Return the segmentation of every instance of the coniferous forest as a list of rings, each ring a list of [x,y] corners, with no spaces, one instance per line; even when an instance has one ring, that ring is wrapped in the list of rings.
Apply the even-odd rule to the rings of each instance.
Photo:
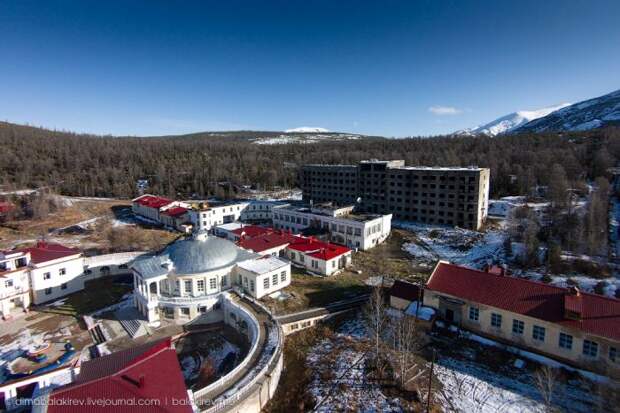
[[[491,168],[491,197],[525,194],[535,185],[547,185],[557,171],[563,174],[570,185],[594,181],[597,177],[606,176],[608,167],[615,166],[620,156],[620,127],[569,134],[520,135],[497,137],[447,137],[390,139],[375,137],[354,140],[301,144],[261,145],[253,143],[251,139],[276,135],[280,132],[245,132],[199,133],[190,135],[159,137],[119,137],[83,135],[0,122],[0,183],[5,188],[34,188],[48,186],[58,193],[67,195],[130,198],[137,194],[136,180],[149,179],[149,192],[175,197],[232,196],[235,186],[251,185],[260,189],[296,186],[297,166],[307,163],[332,163],[347,164],[370,158],[387,159],[404,159],[408,165],[445,166],[465,166],[474,165]]]

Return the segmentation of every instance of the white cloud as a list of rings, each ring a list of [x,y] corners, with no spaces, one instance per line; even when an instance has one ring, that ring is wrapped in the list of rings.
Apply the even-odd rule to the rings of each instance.
[[[451,115],[456,115],[460,114],[464,111],[462,110],[454,107],[446,106],[432,106],[428,108],[428,111],[438,116]]]

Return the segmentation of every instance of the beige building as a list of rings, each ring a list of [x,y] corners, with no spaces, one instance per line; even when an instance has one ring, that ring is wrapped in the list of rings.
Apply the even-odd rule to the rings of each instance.
[[[429,277],[424,294],[424,304],[437,310],[439,316],[446,320],[474,333],[582,368],[613,376],[620,376],[620,300],[599,295],[580,292],[576,288],[568,289],[509,276],[480,271],[440,262]]]
[[[468,167],[407,167],[402,160],[385,161],[367,160],[355,165],[306,165],[302,167],[299,179],[304,201],[323,202],[331,201],[342,205],[357,203],[366,211],[370,213],[392,214],[394,219],[414,221],[431,224],[451,225],[478,230],[487,219],[490,172],[488,168]]]

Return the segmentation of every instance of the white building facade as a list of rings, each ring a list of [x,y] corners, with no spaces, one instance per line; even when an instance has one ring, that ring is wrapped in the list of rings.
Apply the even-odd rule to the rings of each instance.
[[[11,317],[11,313],[15,310],[20,311],[27,311],[30,304],[30,294],[29,271],[30,254],[26,252],[17,251],[19,252],[0,252],[0,315],[3,319],[7,319]]]
[[[332,241],[354,249],[367,250],[385,241],[391,232],[391,214],[382,215],[376,214],[354,214],[352,206],[339,208],[315,207],[288,207],[278,208],[273,214],[273,224],[274,228],[298,233],[307,228],[318,228],[329,232]]]
[[[238,247],[227,240],[202,233],[170,244],[161,254],[138,258],[131,266],[134,276],[134,304],[150,323],[163,318],[187,321],[208,312],[218,305],[220,293],[229,290],[235,285],[244,286],[238,282],[239,265],[245,262],[245,267],[260,268],[259,264],[252,266],[248,261],[261,260],[262,256]],[[290,283],[290,263],[282,262],[286,269]],[[272,274],[255,273],[256,277],[271,275]],[[251,294],[258,298],[255,291],[247,290]],[[282,283],[278,288],[282,288],[289,284]],[[283,271],[279,266],[277,271]]]
[[[242,201],[220,204],[204,204],[202,207],[198,205],[192,207],[189,211],[188,215],[193,227],[194,232],[208,232],[215,226],[239,221],[243,210],[248,206],[249,202]]]

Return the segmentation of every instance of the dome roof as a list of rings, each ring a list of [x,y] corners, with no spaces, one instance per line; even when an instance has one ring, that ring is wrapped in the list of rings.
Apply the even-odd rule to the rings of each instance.
[[[167,255],[172,264],[171,266],[177,274],[190,274],[208,272],[233,265],[238,262],[252,258],[256,255],[237,246],[233,242],[220,238],[212,236],[198,238],[190,238],[177,241],[169,245],[164,251],[163,255]]]
[[[189,238],[176,241],[169,245],[158,255],[144,257],[136,260],[132,266],[145,278],[157,277],[165,275],[172,271],[178,275],[203,273],[229,267],[239,262],[258,257],[259,255],[243,249],[237,246],[232,242],[218,237],[201,235],[203,236]]]

